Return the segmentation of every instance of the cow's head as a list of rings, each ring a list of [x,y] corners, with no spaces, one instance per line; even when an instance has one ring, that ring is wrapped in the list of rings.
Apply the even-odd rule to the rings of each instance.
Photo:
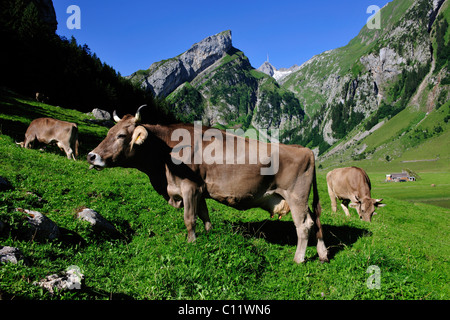
[[[137,147],[143,144],[148,136],[148,131],[143,126],[139,125],[141,120],[140,111],[145,105],[138,109],[135,116],[127,115],[120,119],[114,111],[114,119],[117,123],[109,131],[105,139],[92,151],[88,154],[87,159],[90,164],[91,164],[90,169],[95,168],[99,171],[105,167],[125,166],[125,160],[133,156]]]
[[[349,206],[356,209],[361,219],[365,221],[371,222],[372,216],[376,215],[375,208],[378,207],[382,207],[387,205],[380,202],[384,199],[376,199],[368,198],[360,199],[356,196],[355,195],[356,201],[357,202],[350,202]]]

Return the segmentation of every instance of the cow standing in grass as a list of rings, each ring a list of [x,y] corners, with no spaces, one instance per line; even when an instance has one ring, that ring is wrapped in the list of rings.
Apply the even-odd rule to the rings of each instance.
[[[77,124],[63,121],[51,118],[39,118],[32,121],[27,129],[24,142],[19,144],[26,148],[30,148],[31,146],[36,140],[41,143],[48,144],[55,142],[59,148],[65,152],[68,159],[76,160],[76,156],[78,156],[78,129]]]
[[[322,227],[319,218],[321,210],[316,182],[315,163],[314,155],[310,149],[293,147],[281,144],[265,143],[233,135],[225,131],[214,129],[220,135],[198,144],[194,138],[199,135],[204,138],[211,128],[200,127],[200,129],[188,124],[164,125],[141,124],[140,108],[135,116],[127,115],[121,119],[114,115],[116,125],[110,129],[107,136],[87,157],[91,167],[99,169],[116,166],[137,168],[148,175],[153,186],[172,206],[179,208],[184,207],[184,221],[187,228],[189,243],[195,240],[195,228],[197,216],[201,217],[207,232],[212,228],[205,199],[210,198],[237,209],[248,209],[254,207],[259,207],[276,214],[281,215],[291,212],[297,232],[298,240],[294,261],[300,263],[304,261],[310,231],[314,230],[317,241],[317,249],[320,261],[328,261],[327,250],[323,241]],[[262,175],[261,171],[270,167],[266,159],[259,159],[255,164],[248,160],[258,151],[254,148],[267,148],[278,160],[278,166],[272,174]],[[224,158],[213,161],[205,155],[206,151],[219,141],[235,141],[231,157],[228,148],[222,145]],[[191,138],[183,147],[183,154],[174,155],[179,148],[179,140],[173,138],[177,129],[189,133]],[[309,210],[308,199],[312,187],[313,191],[313,210]],[[245,147],[243,153],[237,152],[237,143],[244,143]],[[202,161],[198,164],[199,153],[203,153]]]
[[[349,205],[357,210],[358,214],[362,220],[370,222],[372,218],[376,213],[374,208],[386,206],[380,202],[384,199],[371,199],[371,183],[367,174],[363,169],[355,167],[347,167],[345,168],[338,168],[328,172],[326,179],[333,212],[337,212],[337,206],[336,199],[342,200],[341,205],[346,215],[350,216],[348,208]]]

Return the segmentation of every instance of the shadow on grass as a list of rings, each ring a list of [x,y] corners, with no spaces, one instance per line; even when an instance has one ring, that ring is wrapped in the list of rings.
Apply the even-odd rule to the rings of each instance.
[[[297,244],[297,236],[296,229],[292,221],[285,221],[263,220],[265,221],[253,222],[242,222],[232,223],[233,230],[242,234],[245,236],[264,239],[270,243],[279,245],[296,246]],[[340,251],[352,245],[360,238],[364,236],[370,236],[372,233],[366,229],[348,226],[343,226],[323,225],[324,241],[328,249],[328,256],[331,260]],[[308,242],[308,246],[315,246],[317,241],[312,231]]]

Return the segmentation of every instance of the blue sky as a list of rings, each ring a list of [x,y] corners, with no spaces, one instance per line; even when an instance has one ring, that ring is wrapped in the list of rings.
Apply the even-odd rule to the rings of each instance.
[[[80,44],[87,44],[100,59],[113,67],[124,76],[140,69],[146,69],[154,62],[173,57],[189,49],[191,45],[209,36],[228,29],[232,30],[233,46],[243,51],[249,58],[253,67],[258,68],[269,57],[270,61],[276,68],[289,67],[295,64],[300,65],[316,54],[345,45],[358,34],[370,15],[366,11],[370,5],[384,6],[389,0],[323,0],[319,1],[287,0],[258,1],[250,0],[207,1],[143,0],[53,0],[58,21],[57,34],[68,37],[74,36]],[[78,5],[81,10],[81,29],[68,30],[66,22],[70,15],[66,12],[69,5]]]

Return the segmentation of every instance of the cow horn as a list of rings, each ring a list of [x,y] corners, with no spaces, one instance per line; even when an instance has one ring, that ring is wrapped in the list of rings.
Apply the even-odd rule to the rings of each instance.
[[[122,119],[118,117],[115,109],[113,112],[113,118],[115,122],[120,122],[121,120]]]
[[[376,199],[376,202],[379,203],[383,201],[383,198],[379,199]]]
[[[140,122],[142,120],[140,112],[142,108],[148,106],[145,104],[141,106],[140,106],[137,111],[135,116],[135,120],[136,122]]]

